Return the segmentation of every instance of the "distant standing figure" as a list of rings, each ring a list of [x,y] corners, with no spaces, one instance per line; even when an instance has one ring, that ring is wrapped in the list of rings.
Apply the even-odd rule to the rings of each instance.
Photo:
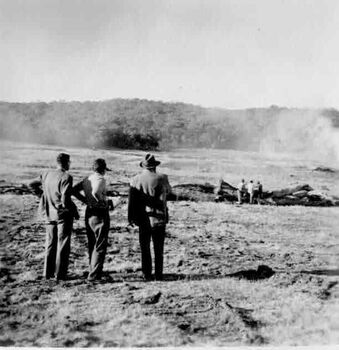
[[[70,165],[70,155],[61,152],[57,157],[57,169],[43,172],[39,178],[30,182],[29,186],[33,188],[41,186],[43,191],[39,207],[40,215],[44,217],[47,221],[46,228],[46,245],[44,269],[44,278],[49,279],[54,277],[58,280],[65,280],[67,277],[67,273],[69,261],[70,248],[72,227],[74,218],[78,220],[79,216],[75,205],[71,200],[71,195],[73,178],[68,172]]]
[[[93,166],[93,173],[74,186],[73,191],[73,195],[87,205],[86,209],[85,218],[86,231],[88,240],[89,268],[88,281],[100,280],[102,273],[107,248],[108,236],[110,225],[109,207],[106,195],[106,181],[104,176],[107,171],[111,171],[107,167],[104,159],[99,158],[94,161]],[[80,194],[83,190],[84,195]]]
[[[171,189],[167,175],[156,172],[156,168],[160,163],[151,154],[147,154],[144,161],[139,164],[143,169],[141,173],[131,179],[130,186],[128,209],[128,220],[131,225],[135,224],[139,226],[139,239],[141,250],[141,263],[144,280],[149,281],[152,279],[152,261],[150,247],[151,238],[153,242],[155,266],[155,280],[163,280],[163,256],[166,225],[168,221],[167,201],[167,197]]]
[[[239,183],[237,187],[238,203],[241,204],[242,204],[242,200],[244,195],[246,192],[246,186],[245,181],[243,178],[240,183]]]
[[[249,203],[252,204],[253,204],[254,190],[254,185],[253,180],[249,180],[251,181],[247,184],[247,191],[249,195]]]
[[[259,180],[254,186],[253,196],[253,200],[256,200],[258,204],[260,204],[260,200],[263,196],[263,187]]]
[[[261,198],[259,199],[263,198],[263,185],[259,182],[261,181],[257,181],[258,194],[258,198]]]

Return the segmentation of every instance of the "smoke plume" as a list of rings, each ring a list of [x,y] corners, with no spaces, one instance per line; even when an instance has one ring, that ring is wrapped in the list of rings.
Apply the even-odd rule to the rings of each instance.
[[[268,124],[260,143],[260,149],[262,152],[279,153],[289,153],[301,155],[311,159],[318,159],[326,161],[333,161],[339,164],[339,130],[333,126],[331,120],[320,113],[321,112],[313,111],[292,110],[294,111],[287,111],[274,115]]]

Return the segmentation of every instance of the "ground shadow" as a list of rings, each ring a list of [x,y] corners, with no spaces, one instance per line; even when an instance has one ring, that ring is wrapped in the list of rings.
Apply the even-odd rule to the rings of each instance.
[[[191,281],[211,279],[218,279],[228,277],[228,275],[210,274],[188,274],[172,273],[174,274],[168,273],[170,274],[164,274],[162,282],[185,281]],[[110,272],[108,271],[106,276],[101,279],[99,283],[118,282],[146,282],[140,273],[130,273],[122,272],[124,273]],[[154,279],[150,281],[155,281]]]
[[[310,274],[320,275],[331,276],[339,276],[339,269],[320,269],[318,270],[312,270],[308,271],[304,270],[300,271],[301,273]]]
[[[164,281],[188,280],[194,280],[215,279],[219,279],[227,277],[232,277],[241,279],[245,279],[255,281],[269,278],[275,274],[275,271],[268,266],[264,265],[260,265],[257,270],[252,269],[246,270],[242,270],[234,273],[228,274],[164,274]]]
[[[259,280],[266,279],[272,277],[275,273],[275,271],[268,266],[266,265],[258,265],[260,266],[256,270],[252,269],[248,270],[244,270],[230,274],[226,275],[228,277],[232,277],[243,278],[249,280]]]
[[[103,284],[127,282],[145,282],[140,272],[127,272],[103,271],[102,275],[100,280],[89,281],[87,280],[88,272],[85,271],[81,274],[69,274],[67,279],[58,281],[53,278],[47,280],[40,276],[35,281],[12,281],[14,282],[13,286],[31,286],[42,283],[50,286],[57,285],[71,286],[78,285],[85,283],[94,284]],[[229,277],[254,281],[266,279],[274,275],[276,273],[271,268],[265,265],[260,265],[257,270],[252,269],[239,271],[234,273],[228,274],[208,273],[210,274],[191,274],[169,273],[163,275],[163,282],[184,281],[195,281],[217,279],[221,279],[227,277]],[[315,271],[301,271],[305,273],[311,273],[326,274],[326,272],[330,275],[339,275],[339,270],[317,270]]]

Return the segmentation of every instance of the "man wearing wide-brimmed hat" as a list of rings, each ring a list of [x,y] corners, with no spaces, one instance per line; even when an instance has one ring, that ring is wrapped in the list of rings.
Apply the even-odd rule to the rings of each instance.
[[[85,218],[86,231],[88,240],[89,264],[89,269],[88,280],[92,281],[96,280],[100,280],[101,276],[107,249],[108,235],[110,225],[109,206],[106,194],[106,181],[104,176],[107,171],[112,171],[107,166],[104,159],[99,158],[94,161],[92,169],[93,169],[93,173],[74,186],[73,191],[73,195],[87,205],[86,209]],[[84,195],[80,194],[83,190]]]
[[[143,169],[141,173],[137,175],[131,180],[130,187],[128,210],[128,220],[131,225],[135,224],[139,226],[139,239],[141,250],[142,270],[144,279],[148,281],[152,279],[152,263],[150,245],[151,238],[153,242],[155,269],[155,280],[163,280],[163,256],[166,225],[168,221],[167,197],[171,189],[167,175],[155,172],[159,163],[152,154],[147,154],[144,160],[139,164]]]
[[[38,189],[41,185],[43,191],[40,202],[39,209],[40,216],[46,220],[46,246],[44,270],[44,276],[46,279],[55,278],[58,280],[65,280],[67,277],[67,273],[69,261],[71,237],[72,228],[73,224],[73,220],[79,218],[75,204],[71,200],[71,195],[73,178],[68,172],[70,165],[70,156],[64,152],[57,155],[57,169],[44,171],[39,178],[30,182],[29,186],[33,188]]]

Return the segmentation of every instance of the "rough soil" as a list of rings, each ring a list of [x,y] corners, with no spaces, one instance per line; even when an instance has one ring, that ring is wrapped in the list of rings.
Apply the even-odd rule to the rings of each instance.
[[[171,219],[167,229],[165,252],[165,281],[144,283],[140,278],[140,254],[137,232],[127,227],[125,198],[115,198],[121,202],[111,214],[111,227],[103,281],[95,284],[86,282],[87,254],[82,205],[80,219],[74,226],[70,267],[70,280],[58,283],[42,279],[44,251],[44,225],[37,220],[36,213],[38,198],[32,195],[5,194],[0,196],[1,213],[0,342],[0,346],[110,346],[249,345],[306,345],[339,343],[339,269],[338,208],[278,207],[202,202],[169,202]],[[287,187],[293,183],[285,181],[293,173],[293,182],[310,183],[312,187],[325,186],[332,192],[336,192],[337,173],[312,172],[313,168],[327,164],[308,163],[300,170],[300,160],[290,161],[288,170],[283,159],[262,158],[257,168],[251,154],[240,154],[245,165],[231,163],[233,153],[224,153],[223,163],[231,182],[245,174],[259,174],[265,185],[273,187],[279,183]],[[1,179],[22,182],[36,175],[60,149],[52,147],[4,144],[2,157],[6,166],[0,170]],[[163,161],[163,170],[168,173],[173,183],[198,181],[216,183],[221,168],[204,171],[206,154],[186,151],[156,155]],[[88,173],[89,164],[94,157],[101,156],[109,160],[109,164],[116,165],[112,180],[125,181],[138,170],[137,161],[144,153],[118,151],[114,152],[71,149],[74,160],[72,172],[76,179]],[[266,274],[260,272],[259,265],[266,265],[275,272]],[[190,160],[200,171],[195,171],[185,163],[179,160]],[[170,162],[177,162],[183,166],[170,169]],[[215,159],[222,154],[214,151],[208,154]]]

